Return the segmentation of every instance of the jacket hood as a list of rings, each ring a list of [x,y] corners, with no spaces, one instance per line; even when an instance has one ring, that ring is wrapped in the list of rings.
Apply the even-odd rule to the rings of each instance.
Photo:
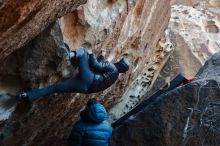
[[[117,68],[119,73],[123,73],[129,70],[129,62],[126,58],[122,58],[119,62],[115,63],[116,68]]]
[[[107,113],[103,105],[98,103],[96,103],[87,107],[81,112],[81,116],[82,120],[89,122],[93,122],[98,123],[104,121],[107,117]]]

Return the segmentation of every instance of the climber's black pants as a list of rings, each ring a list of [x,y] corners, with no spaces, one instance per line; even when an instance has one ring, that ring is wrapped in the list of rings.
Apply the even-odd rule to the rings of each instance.
[[[45,96],[55,92],[73,92],[86,93],[94,78],[94,73],[91,71],[89,67],[88,54],[83,49],[84,53],[80,56],[79,57],[79,74],[73,79],[62,82],[39,89],[35,89],[29,92],[28,93],[29,100],[32,101],[37,99],[43,96]],[[81,47],[80,49],[82,49]]]

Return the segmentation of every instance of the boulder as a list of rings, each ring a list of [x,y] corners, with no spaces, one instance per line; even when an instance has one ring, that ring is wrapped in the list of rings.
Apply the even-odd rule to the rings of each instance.
[[[213,55],[211,59],[205,63],[205,64],[199,71],[193,81],[183,86],[177,88],[159,97],[158,100],[151,104],[142,111],[121,125],[121,126],[114,130],[112,141],[112,145],[119,146],[130,145],[128,146],[145,145],[167,146],[192,145],[196,146],[205,145],[220,145],[220,140],[218,135],[220,134],[219,129],[220,125],[219,124],[220,116],[219,118],[220,108],[220,76],[219,78],[220,70],[220,53],[218,53]]]

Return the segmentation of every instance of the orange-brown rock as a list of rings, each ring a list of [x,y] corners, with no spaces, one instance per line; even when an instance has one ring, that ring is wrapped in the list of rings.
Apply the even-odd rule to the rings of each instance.
[[[8,0],[0,2],[0,59],[3,59],[17,49],[23,46],[35,37],[50,24],[58,18],[76,9],[79,5],[84,4],[87,0],[21,0],[17,1],[13,0]]]

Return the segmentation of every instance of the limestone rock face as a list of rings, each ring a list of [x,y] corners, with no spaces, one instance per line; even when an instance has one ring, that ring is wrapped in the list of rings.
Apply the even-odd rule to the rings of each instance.
[[[189,6],[179,5],[173,5],[172,8],[171,19],[168,28],[170,30],[170,34],[171,42],[175,42],[176,47],[176,50],[180,50],[184,49],[182,45],[181,44],[186,42],[186,46],[189,50],[202,65],[213,53],[220,51],[220,41],[219,43],[220,35],[219,30],[220,26],[220,22],[219,18],[220,14],[220,10],[211,8],[207,9],[201,8],[194,8]],[[177,37],[181,37],[183,41],[177,41],[173,40]]]
[[[73,11],[75,9],[80,5],[85,3],[87,0],[61,0],[63,1],[57,0],[32,0],[24,1],[26,0],[18,1],[8,0],[10,1],[1,1],[0,4],[0,59],[2,60],[14,51],[19,48],[23,46],[35,37],[42,31],[50,24],[58,18],[69,12]]]
[[[131,119],[128,120],[122,125],[118,128],[114,130],[112,145],[117,146],[127,145],[131,146],[142,145],[172,146],[187,145],[193,145],[197,146],[202,145],[219,145],[219,130],[216,130],[220,127],[219,122],[219,116],[220,108],[219,104],[220,100],[220,87],[219,89],[220,80],[219,76],[220,72],[220,53],[216,54],[208,61],[204,65],[197,74],[194,81],[186,85],[169,92],[159,97],[159,99],[150,105]],[[164,67],[167,68],[168,66]]]
[[[168,37],[170,41],[173,45],[174,51],[170,56],[165,68],[161,71],[153,86],[147,94],[146,98],[147,97],[155,92],[160,87],[165,83],[175,77],[178,73],[182,73],[186,76],[195,76],[195,75],[207,59],[210,58],[212,54],[220,51],[218,44],[219,33],[218,30],[219,24],[219,20],[218,18],[220,14],[219,9],[207,8],[198,7],[194,8],[192,6],[176,5],[171,6],[171,17],[168,28],[167,27],[168,33]]]
[[[209,0],[209,4],[212,6],[217,7],[219,8],[220,6],[220,1],[218,0]]]
[[[197,7],[201,7],[205,8],[209,7],[218,8],[220,7],[220,1],[218,0],[172,0],[171,3],[172,4],[179,4],[191,6]]]
[[[219,39],[220,35],[219,30],[219,19],[220,13],[219,9],[209,8],[204,9],[203,7],[193,8],[192,6],[176,5],[171,6],[171,18],[168,27],[166,31],[166,42],[171,42],[174,51],[171,53],[164,52],[159,50],[155,51],[155,53],[151,53],[152,58],[148,58],[150,61],[143,70],[143,73],[138,76],[130,85],[130,87],[123,95],[119,103],[116,104],[110,111],[110,120],[113,121],[117,119],[126,113],[139,103],[143,98],[144,95],[149,95],[152,93],[166,82],[175,77],[178,73],[182,73],[186,76],[194,76],[199,69],[210,56],[216,52],[220,51]],[[160,77],[160,72],[163,65],[162,64],[171,61],[175,60],[177,62],[168,72],[170,73],[165,76]],[[161,79],[156,79],[159,77]],[[172,58],[169,60],[167,59]]]

